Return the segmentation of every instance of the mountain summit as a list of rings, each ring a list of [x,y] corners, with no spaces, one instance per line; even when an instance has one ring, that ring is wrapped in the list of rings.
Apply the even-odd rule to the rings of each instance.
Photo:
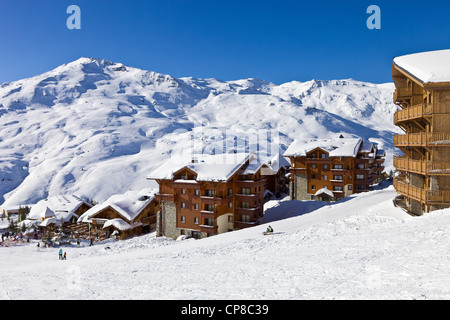
[[[304,82],[295,81],[279,85],[266,81],[252,78],[233,81],[222,81],[217,79],[175,78],[169,75],[139,69],[97,58],[80,58],[41,75],[0,85],[0,205],[32,203],[51,195],[70,193],[103,201],[111,195],[138,188],[147,187],[152,183],[144,178],[172,154],[195,141],[202,145],[215,142],[223,132],[232,133],[234,140],[247,138],[251,131],[275,130],[280,138],[280,153],[295,139],[307,139],[317,137],[333,137],[340,134],[358,136],[379,143],[389,154],[393,154],[392,135],[398,130],[391,121],[396,108],[392,101],[393,84],[373,84],[350,79],[325,81],[315,80]],[[200,126],[207,129],[199,139],[192,129]],[[386,167],[391,166],[391,159],[387,157]]]

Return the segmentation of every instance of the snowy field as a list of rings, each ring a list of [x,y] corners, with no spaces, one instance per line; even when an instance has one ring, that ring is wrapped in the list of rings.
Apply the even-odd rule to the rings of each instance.
[[[58,248],[37,248],[35,243],[16,247],[0,248],[0,299],[153,299],[162,300],[271,299],[448,299],[450,284],[450,210],[437,211],[421,217],[412,217],[392,205],[392,200],[396,194],[392,186],[387,188],[353,196],[341,202],[331,204],[294,201],[272,201],[266,204],[267,216],[276,233],[271,236],[263,236],[264,225],[200,240],[175,241],[167,238],[157,238],[152,234],[118,242],[108,242],[89,247],[66,246],[67,260],[58,261]],[[275,221],[277,216],[285,218],[288,213],[293,217]]]

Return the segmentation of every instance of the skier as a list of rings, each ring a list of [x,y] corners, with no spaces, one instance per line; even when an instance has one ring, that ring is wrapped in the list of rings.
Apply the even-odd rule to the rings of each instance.
[[[63,260],[66,260],[66,252],[64,252]]]
[[[59,260],[62,260],[63,256],[62,248],[61,250],[60,248],[59,255]]]
[[[267,229],[267,233],[273,233],[273,228],[269,225]]]

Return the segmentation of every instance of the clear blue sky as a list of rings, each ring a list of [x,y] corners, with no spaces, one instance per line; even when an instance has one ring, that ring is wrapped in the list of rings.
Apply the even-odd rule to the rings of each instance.
[[[0,0],[0,83],[37,75],[83,56],[104,58],[131,66],[172,75],[176,77],[191,76],[201,78],[215,77],[224,80],[233,80],[253,77],[279,83],[295,80],[301,81],[351,78],[378,83],[391,82],[391,64],[394,56],[423,51],[450,48],[450,0],[416,1],[385,1],[345,0],[341,1],[229,0],[70,0]],[[71,3],[81,7],[81,30],[70,30],[66,28],[67,8]],[[381,8],[381,30],[370,30],[366,27],[367,7],[374,4]]]

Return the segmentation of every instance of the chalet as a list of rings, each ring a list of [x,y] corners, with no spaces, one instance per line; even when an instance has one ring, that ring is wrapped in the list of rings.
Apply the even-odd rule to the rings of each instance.
[[[152,189],[145,189],[140,191],[129,191],[124,194],[113,195],[103,203],[96,205],[84,213],[78,220],[79,223],[89,223],[95,230],[99,229],[106,230],[106,237],[117,234],[117,238],[122,239],[149,232],[155,229],[156,219],[156,213],[158,206],[155,196],[156,190]]]
[[[307,141],[295,140],[289,147],[283,155],[291,159],[290,178],[290,198],[297,200],[338,200],[349,195],[369,190],[375,178],[384,167],[384,150],[378,150],[377,145],[359,138],[345,138],[341,135],[338,139],[312,139]]]
[[[26,205],[22,205],[10,206],[0,207],[0,216],[8,217],[12,216],[10,215],[18,214],[20,210],[20,208],[26,208],[31,209],[33,205],[25,204]]]
[[[159,185],[159,191],[156,195],[161,209],[157,217],[157,235],[171,237],[175,239],[182,235],[200,238],[257,225],[263,217],[263,208],[265,181],[260,173],[264,163],[257,162],[255,155],[240,153],[232,153],[230,154],[208,155],[200,155],[188,158],[171,158],[148,176],[148,179],[157,181]]]
[[[262,175],[266,181],[266,192],[269,192],[275,195],[279,195],[282,193],[288,193],[289,184],[289,180],[287,177],[290,165],[289,161],[280,154],[278,154],[263,164],[261,171]]]
[[[394,58],[392,68],[392,76],[395,86],[395,91],[393,97],[394,103],[398,105],[399,109],[394,115],[394,123],[405,132],[394,136],[394,145],[402,151],[404,155],[394,158],[394,165],[400,174],[394,180],[394,187],[399,195],[395,202],[412,214],[418,215],[438,209],[450,207],[450,50],[440,50],[406,55]]]
[[[46,227],[51,224],[64,225],[75,223],[81,215],[92,207],[91,205],[75,195],[56,195],[40,201],[32,207],[27,218],[28,221],[39,226]]]

